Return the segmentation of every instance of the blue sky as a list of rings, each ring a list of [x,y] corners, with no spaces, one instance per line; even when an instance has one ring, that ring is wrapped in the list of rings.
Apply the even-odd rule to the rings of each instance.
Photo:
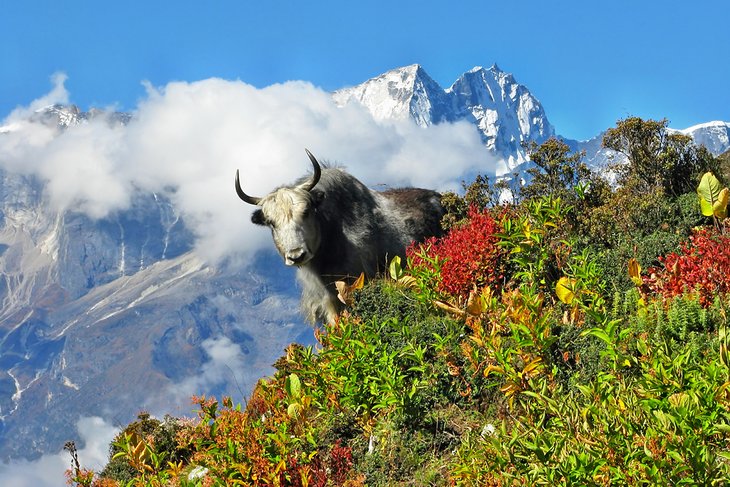
[[[486,66],[496,63],[529,88],[542,103],[558,133],[572,138],[589,138],[628,115],[669,119],[671,127],[682,128],[709,120],[730,120],[730,61],[727,56],[730,45],[730,3],[725,0],[674,1],[616,0],[608,2],[566,1],[464,1],[446,2],[401,0],[358,2],[272,0],[268,1],[136,1],[115,2],[27,0],[3,4],[0,20],[0,120],[17,106],[24,105],[50,91],[52,74],[65,72],[70,101],[86,109],[92,106],[112,106],[131,111],[145,94],[143,80],[161,87],[171,81],[194,81],[215,77],[242,81],[260,87],[290,80],[306,80],[326,90],[357,84],[393,68],[418,62],[445,89],[462,73],[477,65]]]

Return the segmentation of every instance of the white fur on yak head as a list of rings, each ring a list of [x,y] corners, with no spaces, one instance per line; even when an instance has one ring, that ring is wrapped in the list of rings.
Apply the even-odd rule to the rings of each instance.
[[[314,171],[312,176],[298,185],[291,187],[282,187],[275,190],[263,197],[255,197],[247,195],[241,188],[238,170],[236,174],[235,187],[238,195],[244,202],[261,207],[252,214],[251,220],[254,224],[268,226],[271,230],[276,248],[288,266],[302,266],[308,263],[315,255],[320,245],[320,231],[319,224],[314,214],[323,197],[323,193],[315,189],[321,175],[321,168],[317,160],[309,151],[305,149],[313,166]]]

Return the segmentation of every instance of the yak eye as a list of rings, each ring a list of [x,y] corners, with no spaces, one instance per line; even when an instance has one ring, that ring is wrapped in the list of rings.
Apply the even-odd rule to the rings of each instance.
[[[251,219],[252,223],[256,224],[257,225],[268,225],[269,223],[261,210],[257,210],[252,213]]]

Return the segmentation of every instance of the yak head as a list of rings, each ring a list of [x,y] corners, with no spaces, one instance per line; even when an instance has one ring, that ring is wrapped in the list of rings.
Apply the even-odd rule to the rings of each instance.
[[[238,170],[236,174],[235,186],[238,196],[245,202],[259,207],[252,215],[251,219],[254,224],[268,226],[271,230],[274,242],[286,265],[293,266],[302,266],[308,263],[315,255],[320,246],[321,238],[319,224],[315,214],[318,206],[323,197],[323,192],[313,189],[319,181],[321,174],[321,168],[317,160],[309,151],[305,149],[313,166],[314,172],[311,177],[294,186],[282,187],[275,190],[263,197],[255,197],[247,195],[241,188]]]

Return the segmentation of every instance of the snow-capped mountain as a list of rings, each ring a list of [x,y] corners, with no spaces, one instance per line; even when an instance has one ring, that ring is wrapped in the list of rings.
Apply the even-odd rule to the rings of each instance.
[[[483,135],[487,148],[496,152],[506,158],[508,167],[512,168],[528,159],[521,143],[533,141],[540,143],[555,135],[554,129],[549,122],[542,106],[526,87],[516,82],[513,76],[500,70],[494,65],[488,69],[477,67],[462,75],[446,92],[452,97],[452,105],[457,112],[456,119],[472,119]]]
[[[60,105],[56,104],[45,107],[36,111],[31,118],[31,121],[57,125],[61,129],[81,124],[93,119],[98,118],[106,119],[109,123],[125,125],[130,121],[132,115],[122,112],[110,112],[93,108],[87,112],[83,112],[76,105]]]
[[[441,87],[418,65],[412,65],[399,69],[392,70],[355,87],[336,91],[333,95],[336,102],[341,106],[353,101],[359,102],[369,110],[375,119],[382,120],[401,120],[410,118],[423,127],[436,123],[453,120],[450,99]]]
[[[363,104],[378,120],[410,118],[420,125],[425,126],[437,123],[467,120],[477,127],[487,148],[505,160],[507,171],[528,160],[521,143],[532,141],[541,142],[556,134],[540,103],[525,86],[518,83],[511,74],[503,72],[496,64],[489,68],[476,67],[461,76],[448,89],[444,89],[430,77],[420,65],[413,65],[389,71],[357,86],[336,91],[333,96],[340,106],[354,101]]]
[[[670,131],[683,134],[691,137],[695,144],[705,146],[711,154],[717,156],[730,150],[730,122],[714,121],[696,125],[685,129],[667,129]],[[564,139],[573,151],[585,151],[584,161],[590,168],[601,171],[610,164],[619,163],[626,160],[625,156],[610,149],[602,148],[602,139],[605,131],[588,140],[580,141]]]
[[[444,89],[428,75],[420,65],[411,65],[386,72],[359,85],[336,91],[332,96],[340,106],[354,102],[361,103],[377,120],[400,120],[408,118],[423,126],[439,123],[466,120],[474,124],[488,149],[504,161],[503,173],[524,172],[522,165],[529,160],[522,144],[533,141],[539,144],[553,136],[558,136],[539,101],[525,86],[518,83],[512,74],[504,72],[496,64],[488,68],[476,67],[460,76],[449,88]],[[697,144],[705,145],[715,156],[730,149],[730,122],[709,122],[678,131],[692,137]],[[585,162],[591,167],[599,169],[605,167],[607,163],[621,160],[622,156],[601,147],[602,133],[588,140],[580,141],[563,138],[573,150],[586,150]]]
[[[679,132],[692,137],[696,144],[705,146],[712,154],[717,155],[721,154],[730,149],[730,123],[719,121],[714,121],[696,125],[679,131]]]

